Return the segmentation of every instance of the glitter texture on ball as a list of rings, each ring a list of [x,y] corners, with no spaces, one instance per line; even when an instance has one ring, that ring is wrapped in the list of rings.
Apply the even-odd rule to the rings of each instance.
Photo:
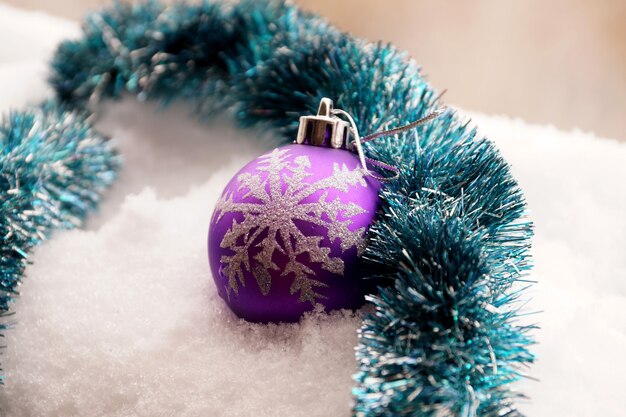
[[[336,309],[355,309],[363,304],[367,286],[361,278],[359,260],[366,246],[366,233],[376,214],[380,184],[362,169],[357,156],[345,150],[303,145],[288,145],[266,153],[242,168],[228,184],[217,203],[211,220],[208,243],[210,265],[218,292],[237,316],[253,322],[297,322],[303,314],[320,304],[328,311]]]

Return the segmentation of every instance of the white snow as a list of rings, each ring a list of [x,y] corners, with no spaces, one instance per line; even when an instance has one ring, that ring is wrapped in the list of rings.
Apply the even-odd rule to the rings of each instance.
[[[227,180],[244,164],[269,146],[257,133],[236,130],[229,121],[218,120],[202,126],[189,118],[182,105],[159,113],[153,105],[129,101],[109,106],[98,126],[114,138],[125,158],[125,168],[102,208],[85,229],[59,233],[36,251],[15,306],[17,326],[7,333],[4,343],[8,346],[1,358],[8,382],[0,391],[0,409],[5,416],[327,416],[349,416],[358,316],[313,314],[298,325],[266,326],[249,324],[236,320],[215,292],[206,257],[206,232],[213,205]],[[519,120],[472,114],[480,129],[497,143],[526,192],[536,226],[534,279],[540,282],[533,289],[529,309],[543,311],[532,318],[543,326],[537,333],[539,361],[528,373],[541,381],[525,380],[518,387],[532,398],[521,405],[528,416],[621,416],[626,370],[626,215],[626,145],[579,132],[562,132],[550,127],[530,126]],[[45,65],[56,42],[77,33],[76,24],[0,6],[0,108],[3,112],[46,97]]]

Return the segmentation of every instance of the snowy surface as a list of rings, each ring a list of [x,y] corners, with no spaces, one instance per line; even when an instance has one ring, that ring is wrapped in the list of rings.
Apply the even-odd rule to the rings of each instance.
[[[237,131],[224,119],[202,126],[188,118],[182,106],[158,114],[154,107],[129,101],[108,107],[99,127],[115,138],[127,164],[99,214],[84,229],[60,233],[36,251],[15,307],[17,326],[7,334],[2,364],[8,377],[6,386],[0,389],[0,414],[8,416],[308,416],[349,416],[356,335],[360,318],[349,314],[315,315],[294,326],[254,326],[235,319],[217,296],[212,283],[205,253],[206,231],[212,207],[226,181],[246,162],[267,147],[253,133]],[[626,382],[626,256],[626,145],[579,132],[564,133],[549,127],[529,126],[518,120],[471,114],[481,131],[496,141],[525,190],[536,226],[534,288],[529,309],[543,311],[531,319],[539,321],[543,329],[537,332],[539,361],[528,373],[541,381],[525,380],[518,387],[532,398],[521,405],[529,416],[623,416],[622,398]],[[76,24],[0,6],[0,108],[3,112],[46,97],[45,64],[56,42],[77,33]]]

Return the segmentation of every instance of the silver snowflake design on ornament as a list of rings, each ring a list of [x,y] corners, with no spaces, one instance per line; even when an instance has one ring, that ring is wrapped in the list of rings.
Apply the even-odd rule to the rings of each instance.
[[[267,295],[271,288],[270,270],[279,271],[279,266],[272,260],[276,251],[284,255],[289,259],[280,272],[280,277],[294,276],[289,293],[294,294],[299,292],[299,301],[314,303],[325,297],[316,292],[316,288],[328,285],[315,279],[315,272],[306,264],[317,263],[323,269],[342,276],[345,271],[342,258],[332,256],[330,248],[323,246],[324,236],[306,236],[297,224],[302,222],[324,227],[331,243],[339,239],[341,251],[355,247],[359,256],[366,249],[365,228],[350,229],[352,222],[350,218],[367,211],[355,203],[343,203],[337,198],[328,200],[328,189],[346,192],[355,186],[367,187],[364,171],[360,168],[349,169],[344,165],[334,164],[332,175],[312,183],[302,181],[311,175],[311,162],[307,156],[289,156],[290,150],[279,148],[261,157],[257,170],[268,174],[263,178],[244,172],[237,177],[239,184],[238,191],[245,192],[241,201],[234,202],[232,193],[222,196],[216,206],[216,223],[227,213],[243,213],[243,221],[235,220],[221,241],[221,247],[230,249],[234,254],[221,256],[222,272],[228,279],[228,289],[238,293],[239,285],[245,286],[244,272],[248,271],[254,276],[263,295]],[[319,192],[320,196],[315,202],[302,201]],[[261,249],[251,257],[250,249]],[[303,261],[303,254],[308,255],[309,262]]]

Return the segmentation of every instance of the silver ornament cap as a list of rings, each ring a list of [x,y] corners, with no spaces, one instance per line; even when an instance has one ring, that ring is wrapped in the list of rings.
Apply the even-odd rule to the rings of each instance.
[[[347,148],[348,139],[350,132],[350,123],[336,116],[333,111],[333,101],[329,98],[322,98],[316,116],[301,116],[299,120],[299,127],[296,139],[296,144],[308,144],[318,146],[325,146],[338,149]]]

